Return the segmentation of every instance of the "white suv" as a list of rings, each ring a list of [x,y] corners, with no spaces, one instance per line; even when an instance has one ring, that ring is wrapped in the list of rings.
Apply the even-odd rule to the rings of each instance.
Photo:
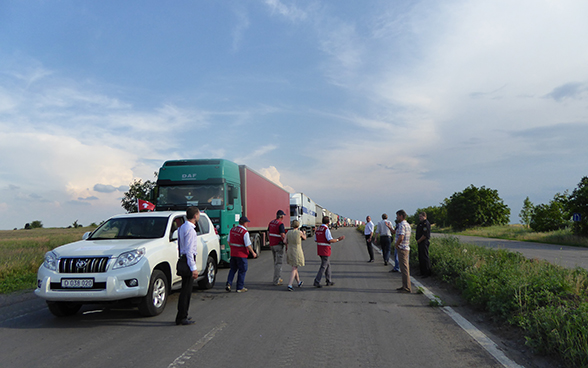
[[[177,229],[186,221],[185,212],[175,211],[163,211],[126,214],[111,217],[94,231],[84,235],[84,240],[61,246],[47,253],[44,262],[39,268],[36,295],[46,300],[50,311],[57,316],[75,315],[83,304],[99,304],[112,301],[129,300],[138,304],[139,312],[143,315],[152,316],[160,314],[165,307],[170,290],[181,287],[181,277],[176,275],[176,265],[178,258]],[[215,232],[213,224],[207,215],[202,212],[196,228],[198,235],[197,264],[200,275],[197,281],[199,287],[207,289],[214,286],[220,252],[219,236]]]

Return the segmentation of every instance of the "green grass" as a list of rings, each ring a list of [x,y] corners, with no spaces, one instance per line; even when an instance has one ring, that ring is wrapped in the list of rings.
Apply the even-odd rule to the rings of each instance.
[[[459,232],[453,232],[450,228],[434,229],[435,232],[450,234],[474,236],[522,241],[564,245],[588,247],[588,238],[579,236],[572,234],[571,230],[567,229],[549,232],[536,232],[521,225],[506,225],[502,226],[497,226],[474,228]]]
[[[36,287],[36,275],[39,267],[43,261],[45,253],[61,245],[79,240],[85,232],[95,229],[91,227],[86,228],[56,229],[58,228],[22,230],[0,231],[0,293],[7,293]]]
[[[588,367],[588,271],[580,268],[568,269],[540,260],[529,260],[519,254],[502,249],[496,250],[463,243],[454,237],[432,239],[430,253],[434,275],[458,287],[467,302],[488,312],[498,321],[505,322],[518,327],[524,332],[527,344],[538,353],[557,356],[570,367]]]

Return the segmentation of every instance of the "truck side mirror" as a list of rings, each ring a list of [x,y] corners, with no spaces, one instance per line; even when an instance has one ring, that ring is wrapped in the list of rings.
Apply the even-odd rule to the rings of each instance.
[[[229,211],[234,209],[234,205],[230,204],[228,205],[227,206],[227,210],[229,210]]]

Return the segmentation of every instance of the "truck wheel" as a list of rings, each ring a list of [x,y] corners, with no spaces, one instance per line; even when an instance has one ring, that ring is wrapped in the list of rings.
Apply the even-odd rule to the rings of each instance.
[[[260,255],[259,254],[261,250],[261,237],[259,234],[255,234],[254,238],[252,242],[252,247],[256,254]],[[250,256],[249,254],[249,258],[252,258],[251,254]]]
[[[205,272],[205,276],[202,280],[198,281],[198,287],[201,289],[210,289],[214,286],[216,278],[217,270],[217,264],[214,258],[209,255],[207,261],[207,266]]]
[[[152,316],[159,315],[164,309],[167,303],[168,291],[169,290],[167,278],[161,270],[155,269],[151,277],[150,284],[147,295],[143,298],[138,306],[140,314],[146,316]]]
[[[75,315],[80,309],[82,305],[80,304],[68,302],[53,302],[47,301],[48,308],[52,314],[58,317],[65,317]]]

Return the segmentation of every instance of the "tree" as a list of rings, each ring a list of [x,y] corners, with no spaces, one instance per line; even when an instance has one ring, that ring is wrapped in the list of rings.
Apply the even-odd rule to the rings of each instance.
[[[523,202],[523,206],[519,214],[521,224],[528,228],[535,210],[535,206],[533,204],[530,200],[528,196],[527,196]]]
[[[503,225],[509,223],[510,213],[509,208],[498,195],[498,191],[484,187],[478,188],[473,185],[471,185],[462,192],[457,192],[452,195],[446,203],[448,224],[455,229],[465,229],[473,227],[482,226]]]
[[[531,229],[537,232],[545,232],[563,229],[570,226],[570,215],[567,209],[568,198],[567,193],[562,194],[557,193],[551,201],[547,204],[542,204],[535,207],[534,213],[531,219],[530,224]]]
[[[424,208],[418,208],[412,218],[413,223],[417,224],[419,223],[419,219],[418,215],[422,212],[426,212],[428,221],[432,224],[434,224],[439,227],[446,227],[446,208],[442,203],[438,206],[431,206]]]
[[[25,227],[23,228],[28,229],[43,228],[43,225],[41,221],[37,220],[34,221],[33,221],[29,224],[30,223],[25,224]]]
[[[588,177],[583,177],[577,187],[569,197],[567,205],[570,216],[576,213],[580,215],[580,221],[573,222],[572,229],[575,234],[583,236],[588,236]]]
[[[149,198],[149,194],[154,187],[156,183],[153,181],[148,180],[144,182],[140,179],[135,179],[129,186],[129,190],[123,194],[124,196],[121,201],[121,206],[128,212],[138,212],[137,199],[148,200]]]

